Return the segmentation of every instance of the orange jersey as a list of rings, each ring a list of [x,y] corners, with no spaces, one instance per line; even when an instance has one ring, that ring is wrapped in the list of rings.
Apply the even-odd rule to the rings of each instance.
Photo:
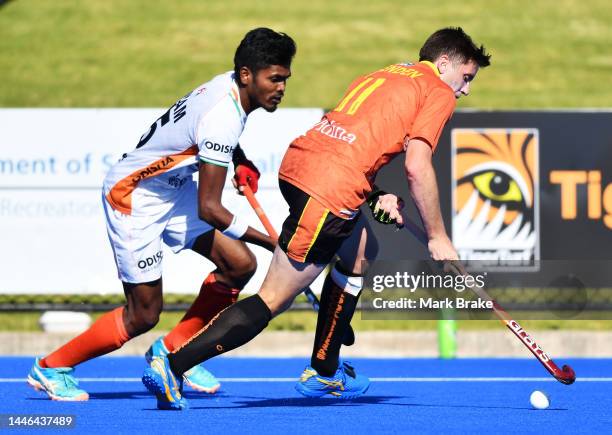
[[[285,154],[278,177],[296,186],[320,202],[334,214],[344,218],[351,218],[372,189],[372,185],[379,169],[404,150],[406,139],[418,138],[424,140],[435,150],[442,130],[454,110],[456,100],[452,89],[438,77],[437,68],[429,62],[421,62],[417,64],[395,64],[359,78],[353,82],[338,106],[302,136],[293,141]]]

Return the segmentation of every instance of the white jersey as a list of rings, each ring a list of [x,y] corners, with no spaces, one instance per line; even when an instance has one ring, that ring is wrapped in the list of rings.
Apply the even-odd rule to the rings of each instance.
[[[176,102],[171,108],[152,124],[149,130],[141,137],[136,149],[124,155],[122,159],[111,168],[104,181],[103,188],[103,195],[113,209],[127,215],[140,215],[148,213],[144,209],[157,203],[172,202],[182,185],[192,180],[192,174],[198,170],[198,161],[227,167],[231,159],[245,125],[247,116],[242,108],[238,91],[233,72],[228,72],[215,77]],[[138,187],[138,195],[133,194]]]

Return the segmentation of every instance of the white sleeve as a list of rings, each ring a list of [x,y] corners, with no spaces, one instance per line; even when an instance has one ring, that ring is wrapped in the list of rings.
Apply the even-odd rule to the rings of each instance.
[[[238,143],[239,139],[244,127],[244,123],[241,115],[230,96],[228,95],[220,101],[205,115],[199,121],[196,138],[199,150],[198,158],[200,161],[220,166],[227,167],[232,160],[233,151]]]

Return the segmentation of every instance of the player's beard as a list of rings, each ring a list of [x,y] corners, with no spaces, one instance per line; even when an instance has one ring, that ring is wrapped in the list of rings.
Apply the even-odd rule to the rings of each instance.
[[[266,102],[266,103],[270,100],[263,100],[256,97],[251,97],[253,98],[250,98],[251,107],[258,108],[262,108],[267,112],[271,113],[275,111],[280,103],[280,99],[277,104],[272,103],[268,104],[263,104],[262,101]]]
[[[278,99],[278,102],[276,103],[272,102],[272,106],[270,107],[264,107],[265,110],[270,113],[275,111],[278,107],[282,100],[283,95],[282,94],[280,95],[276,95],[273,97],[271,98],[276,99],[274,98]]]

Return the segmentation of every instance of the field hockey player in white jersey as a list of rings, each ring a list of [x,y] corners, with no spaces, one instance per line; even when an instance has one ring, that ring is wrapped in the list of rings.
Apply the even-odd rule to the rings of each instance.
[[[76,365],[119,348],[130,339],[150,330],[157,324],[162,307],[162,241],[175,253],[188,248],[212,261],[217,268],[205,278],[197,297],[178,325],[149,348],[146,357],[149,362],[178,348],[221,311],[236,301],[239,293],[255,272],[257,261],[244,242],[256,244],[272,251],[277,243],[274,239],[248,226],[245,220],[224,208],[221,198],[230,160],[234,163],[236,185],[248,184],[256,192],[259,173],[240,148],[238,142],[249,113],[260,107],[270,112],[275,110],[283,97],[296,47],[290,36],[265,28],[258,28],[248,32],[237,48],[234,59],[234,70],[217,76],[180,99],[143,134],[136,147],[111,168],[104,181],[102,196],[109,238],[127,301],[125,305],[103,315],[87,330],[47,356],[36,360],[28,376],[28,383],[35,388],[44,391],[54,400],[75,401],[88,400],[88,393],[80,389],[73,373]],[[186,384],[198,391],[213,393],[220,387],[213,375],[200,366],[194,366],[183,378]],[[183,401],[178,399],[172,406],[180,408]],[[198,172],[199,183],[193,180],[193,172]]]

